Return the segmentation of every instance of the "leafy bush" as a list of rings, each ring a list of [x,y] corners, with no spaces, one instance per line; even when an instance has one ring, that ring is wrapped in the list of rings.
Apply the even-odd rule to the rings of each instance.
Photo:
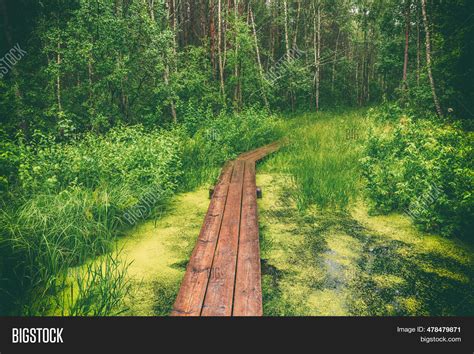
[[[278,119],[264,111],[256,109],[249,109],[242,112],[230,114],[222,113],[215,117],[205,120],[194,136],[186,142],[183,155],[183,174],[182,183],[184,188],[192,188],[216,178],[223,163],[228,160],[235,158],[238,154],[277,140],[281,135]]]
[[[29,304],[25,311],[31,314],[46,314],[54,304],[35,295],[39,294],[54,296],[61,290],[57,280],[63,276],[68,268],[80,265],[90,258],[110,250],[114,238],[126,224],[123,217],[130,208],[136,206],[150,190],[155,191],[153,205],[148,205],[150,209],[165,203],[167,198],[176,188],[181,172],[182,134],[178,131],[145,131],[141,126],[116,128],[103,136],[87,134],[81,139],[66,143],[56,143],[50,138],[38,133],[34,138],[34,144],[20,146],[19,183],[20,189],[17,193],[17,205],[11,205],[0,213],[1,245],[0,252],[8,255],[8,264],[3,264],[1,268],[16,269],[9,277],[15,279],[16,283],[7,287],[18,289],[25,299],[15,299]],[[39,301],[32,301],[27,298],[35,298]]]
[[[91,133],[73,142],[56,144],[47,137],[43,138],[33,146],[25,146],[22,152],[19,174],[21,185],[23,189],[30,192],[44,191],[58,192],[70,186],[82,186],[87,188],[94,189],[102,185],[118,185],[130,187],[135,193],[142,193],[144,188],[152,184],[159,184],[165,189],[175,189],[178,177],[181,172],[179,135],[175,136],[174,132],[158,131],[154,130],[147,132],[140,126],[114,128],[102,137]]]
[[[368,118],[377,122],[392,122],[398,120],[402,114],[402,111],[400,107],[397,103],[385,103],[381,105],[370,109],[367,111]]]
[[[0,127],[0,199],[4,197],[4,194],[8,191],[11,184],[14,183],[15,178],[18,172],[19,156],[19,149],[17,145],[13,141],[9,139],[6,133]]]
[[[184,123],[169,130],[146,130],[141,126],[112,128],[106,135],[87,134],[69,142],[57,142],[49,136],[36,132],[31,143],[19,142],[17,152],[2,151],[1,158],[10,161],[9,170],[1,174],[7,176],[17,174],[16,201],[0,212],[0,268],[3,278],[0,287],[10,292],[2,302],[16,301],[17,305],[28,304],[22,311],[29,314],[48,314],[62,305],[53,300],[61,294],[68,269],[84,264],[89,259],[110,251],[114,239],[127,224],[125,214],[142,203],[145,196],[153,194],[147,201],[147,211],[139,216],[145,218],[154,208],[163,206],[180,184],[182,188],[194,187],[215,177],[224,161],[234,157],[239,153],[275,140],[278,136],[278,121],[265,112],[250,110],[234,115],[222,114],[213,118],[210,112],[201,110],[194,115],[205,118],[196,123],[190,110]],[[102,289],[124,278],[104,277],[91,271],[77,284],[86,284],[92,279],[98,279]],[[89,292],[85,287],[82,294],[87,304],[95,302],[90,296],[98,296],[97,303],[101,304],[103,299],[110,299],[101,292]],[[86,315],[97,310],[78,304],[68,304],[70,313]],[[113,311],[106,303],[100,313]],[[0,313],[8,311],[0,305]]]
[[[472,194],[474,177],[473,168],[473,135],[462,131],[458,126],[438,123],[433,120],[421,119],[416,121],[409,117],[404,116],[393,126],[386,126],[383,131],[371,132],[362,163],[367,184],[367,191],[375,209],[384,212],[395,210],[406,212],[414,218],[415,222],[427,230],[432,230],[447,235],[467,236],[473,225],[474,198]]]

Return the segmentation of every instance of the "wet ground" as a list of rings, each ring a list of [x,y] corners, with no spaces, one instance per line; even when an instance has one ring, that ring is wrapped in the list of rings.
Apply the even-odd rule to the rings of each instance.
[[[259,206],[264,314],[269,316],[384,315],[474,315],[474,249],[458,241],[420,232],[412,225],[411,220],[402,215],[369,216],[365,205],[360,201],[345,212],[309,210],[305,213],[299,212],[291,199],[288,184],[282,175],[257,173],[257,184],[263,188],[263,198],[258,200]],[[176,196],[164,217],[143,223],[120,241],[122,260],[131,263],[126,273],[132,289],[125,300],[128,310],[122,314],[144,316],[169,315],[209,203],[207,188],[195,191]]]
[[[474,315],[474,250],[459,241],[419,232],[412,224],[410,219],[402,215],[369,216],[365,206],[360,200],[344,212],[327,210],[323,211],[313,209],[301,214],[292,202],[285,177],[274,174],[257,174],[257,184],[263,188],[264,198],[259,200],[262,259],[264,314],[281,316],[298,315],[385,315]]]
[[[201,227],[209,203],[208,194],[208,189],[200,189],[196,191],[179,195],[174,198],[165,215],[157,221],[152,220],[144,223],[132,231],[121,240],[120,245],[122,249],[121,255],[123,262],[132,262],[127,271],[127,276],[130,286],[130,291],[125,301],[127,310],[122,314],[137,316],[156,316],[169,314],[179,289],[187,264]]]

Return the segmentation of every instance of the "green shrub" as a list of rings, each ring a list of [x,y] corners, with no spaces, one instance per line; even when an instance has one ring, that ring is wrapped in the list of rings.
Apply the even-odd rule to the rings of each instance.
[[[114,128],[103,136],[87,134],[81,139],[65,143],[56,143],[50,138],[37,133],[33,145],[20,144],[19,182],[20,190],[16,192],[17,202],[5,208],[0,215],[0,251],[8,256],[8,261],[3,261],[2,268],[16,269],[5,276],[10,278],[8,282],[2,280],[2,286],[7,283],[8,288],[16,288],[22,295],[14,301],[29,304],[23,311],[30,314],[47,314],[54,305],[49,301],[61,291],[58,281],[64,275],[68,268],[80,265],[91,258],[109,251],[114,239],[124,227],[130,227],[123,215],[131,208],[142,202],[142,198],[151,191],[155,192],[153,202],[147,204],[143,217],[147,217],[153,208],[162,205],[176,188],[181,173],[182,135],[179,131],[145,131],[141,126]]]
[[[184,123],[169,130],[146,130],[141,126],[114,128],[104,135],[90,133],[69,142],[56,142],[50,137],[35,131],[32,142],[28,144],[21,140],[15,153],[7,151],[0,156],[9,161],[11,168],[1,175],[9,176],[17,174],[18,187],[15,191],[16,201],[0,212],[0,270],[2,274],[0,288],[9,292],[0,294],[3,303],[16,302],[16,306],[25,306],[20,311],[25,314],[42,315],[57,311],[58,297],[62,295],[67,270],[85,263],[90,259],[110,251],[115,237],[125,228],[146,217],[155,209],[164,205],[180,184],[182,188],[191,188],[215,178],[224,162],[242,152],[275,140],[278,136],[278,121],[263,111],[251,110],[234,115],[222,114],[213,118],[208,111],[196,111],[197,121],[190,110]],[[100,289],[107,289],[110,282],[122,281],[121,272],[115,272],[119,278],[106,277],[92,269],[78,284],[98,281],[99,291],[89,291],[86,286],[79,295],[84,303],[69,304],[69,312],[76,314],[105,313],[113,311],[108,305],[99,309],[89,307],[96,295],[98,305],[109,299]],[[0,314],[10,311],[3,304],[0,308]],[[139,212],[139,216],[127,217],[133,211]]]
[[[4,130],[0,128],[0,199],[3,199],[10,188],[13,183],[14,185],[18,170],[20,150],[18,146],[13,142],[15,141],[10,140]]]
[[[279,120],[265,111],[254,109],[249,109],[242,112],[230,114],[224,113],[204,121],[193,137],[186,141],[183,154],[183,176],[182,180],[183,188],[193,188],[203,183],[210,182],[216,178],[224,162],[234,158],[241,153],[261,146],[279,139],[281,135]]]
[[[377,107],[371,108],[367,111],[368,118],[377,122],[392,122],[399,119],[402,114],[402,110],[398,104],[390,102],[391,103],[385,103]]]
[[[154,130],[146,132],[141,126],[114,128],[102,137],[88,132],[83,138],[67,143],[56,144],[46,137],[35,145],[25,146],[22,153],[19,171],[19,178],[23,189],[30,192],[44,191],[58,192],[70,186],[82,186],[86,188],[94,189],[102,185],[117,185],[126,186],[138,193],[142,193],[144,188],[152,184],[160,184],[165,189],[174,189],[181,171],[179,134],[172,132]]]
[[[365,177],[367,181],[367,192],[373,203],[373,208],[383,212],[388,212],[393,210],[404,211],[415,219],[413,220],[425,229],[435,231],[447,235],[467,236],[472,229],[474,200],[472,194],[474,177],[473,170],[473,134],[464,132],[457,125],[440,124],[431,119],[421,119],[416,121],[409,117],[404,116],[392,127],[388,127],[383,131],[371,132],[362,162]]]

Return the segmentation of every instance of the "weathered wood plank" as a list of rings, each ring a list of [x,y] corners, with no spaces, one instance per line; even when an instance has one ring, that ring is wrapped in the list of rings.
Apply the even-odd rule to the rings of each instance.
[[[234,164],[234,168],[231,181],[229,187],[228,195],[221,228],[210,276],[201,314],[203,316],[230,316],[232,313],[232,306],[235,281],[235,275],[239,238],[241,209],[243,180],[245,164],[243,161],[237,160]]]
[[[201,312],[203,302],[206,291],[213,259],[220,230],[228,192],[229,184],[233,170],[233,164],[227,164],[223,170],[216,187],[195,247],[192,254],[182,283],[171,314],[173,316],[199,316]]]
[[[253,161],[255,162],[261,159],[267,155],[277,150],[279,146],[277,143],[273,143],[275,144],[270,144],[254,151],[253,154],[249,155],[244,159],[247,161]]]
[[[279,146],[280,142],[274,142],[276,143],[269,144],[255,150],[239,155],[237,159],[246,161],[249,160],[257,161],[265,156],[269,153],[277,150]]]
[[[256,199],[255,164],[253,161],[246,162],[243,191],[242,210],[239,245],[234,296],[233,316],[259,316],[263,315],[261,284],[261,274],[258,221],[258,216]]]
[[[279,148],[279,143],[273,143],[241,155],[236,160],[226,164],[216,186],[197,242],[191,257],[172,312],[172,316],[257,316],[262,315],[261,279],[257,205],[256,201],[255,162]]]

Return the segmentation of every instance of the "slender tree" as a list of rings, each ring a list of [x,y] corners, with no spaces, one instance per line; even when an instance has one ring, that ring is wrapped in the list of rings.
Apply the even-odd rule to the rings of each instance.
[[[249,9],[252,27],[255,45],[256,53],[260,77],[262,94],[266,107],[269,108],[269,104],[266,95],[265,89],[264,74],[262,65],[260,57],[259,47],[258,40],[254,18],[252,10],[249,4]]]
[[[410,9],[411,5],[410,1],[407,1],[405,12],[405,41],[404,58],[403,73],[402,82],[403,88],[406,88],[407,84],[407,71],[408,65],[409,43],[410,21]]]
[[[171,23],[171,27],[173,30],[173,48],[175,43],[174,36],[174,28],[175,8],[173,8],[173,14],[171,8],[174,4],[175,0],[171,0],[167,7],[167,11],[168,23]],[[170,60],[167,56],[164,61],[166,61],[165,66],[163,77],[166,86],[170,89]],[[173,97],[170,97],[170,108],[173,122],[176,123],[177,121],[177,116],[175,104]],[[154,9],[153,7],[150,12],[151,19],[153,24],[155,24]],[[153,6],[153,0],[150,5]]]
[[[430,37],[430,31],[426,8],[426,0],[421,0],[421,4],[425,34],[426,59],[426,65],[432,93],[434,103],[436,111],[439,117],[443,117],[443,113],[441,107],[436,91],[435,83],[432,72],[431,50]]]
[[[225,93],[224,72],[224,65],[222,53],[222,11],[221,0],[218,0],[218,35],[217,33],[218,41],[218,51],[219,71],[220,83],[220,87],[222,98],[224,101],[225,99]]]
[[[315,89],[315,107],[317,112],[319,109],[320,83],[320,65],[321,43],[321,5],[319,1],[314,6],[313,29],[313,38],[314,60],[315,70],[314,77],[313,81]]]
[[[288,5],[287,0],[285,0],[283,1],[284,9],[284,25],[285,39],[285,43],[286,53],[288,57],[290,55],[289,38],[288,13]]]

